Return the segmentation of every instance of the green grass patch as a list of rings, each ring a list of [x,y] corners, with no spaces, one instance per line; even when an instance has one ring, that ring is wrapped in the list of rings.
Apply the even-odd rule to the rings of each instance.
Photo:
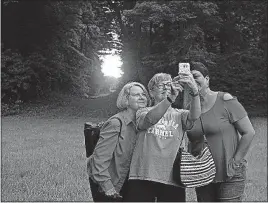
[[[1,165],[2,169],[1,178],[1,200],[10,202],[17,201],[84,201],[92,201],[86,170],[86,161],[84,144],[83,125],[87,120],[95,121],[104,120],[101,118],[91,120],[89,116],[79,117],[76,115],[73,117],[45,117],[41,115],[37,116],[9,116],[2,118],[2,148],[1,152],[2,158]],[[267,167],[266,163],[267,159],[267,118],[251,118],[256,131],[256,135],[247,157],[248,161],[248,179],[245,192],[244,201],[267,201]],[[196,201],[194,190],[187,190],[187,201]]]
[[[30,117],[29,118],[11,117],[7,117],[2,120],[2,171],[1,175],[2,181],[2,192],[1,200],[6,201],[91,201],[91,195],[87,180],[85,152],[83,140],[83,126],[84,120],[68,119],[46,119]]]

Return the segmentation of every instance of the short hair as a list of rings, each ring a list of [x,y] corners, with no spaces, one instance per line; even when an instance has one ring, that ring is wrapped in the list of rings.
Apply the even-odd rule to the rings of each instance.
[[[150,80],[148,84],[148,87],[149,91],[152,91],[156,85],[165,80],[172,80],[172,78],[170,74],[164,73],[158,73],[154,75]]]
[[[150,98],[148,92],[145,87],[145,86],[140,83],[136,82],[130,82],[123,86],[123,87],[119,93],[118,95],[116,104],[118,109],[122,110],[126,109],[128,106],[128,98],[130,94],[130,90],[133,86],[137,86],[141,88],[144,92],[146,95],[147,101],[147,105],[151,104],[150,103]]]
[[[199,62],[190,62],[190,67],[191,71],[194,70],[199,71],[204,77],[209,76],[209,72],[207,68],[203,63]]]

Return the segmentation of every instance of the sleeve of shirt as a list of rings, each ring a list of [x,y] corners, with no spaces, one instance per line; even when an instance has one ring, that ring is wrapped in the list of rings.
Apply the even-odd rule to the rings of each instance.
[[[247,112],[246,111],[239,101],[238,101],[236,97],[232,98],[234,99],[226,100],[224,101],[225,105],[225,109],[227,110],[229,117],[230,122],[233,123],[247,116]]]
[[[120,121],[117,119],[112,119],[108,121],[107,121],[101,129],[100,136],[94,152],[92,168],[92,176],[93,180],[97,182],[100,186],[103,191],[105,192],[114,187],[111,181],[111,178],[108,169],[111,160],[117,143],[120,131],[121,126],[120,125]]]
[[[137,130],[139,130],[148,129],[151,125],[152,127],[152,123],[150,123],[148,119],[145,118],[148,112],[149,112],[149,108],[143,108],[139,109],[136,113],[136,125]]]

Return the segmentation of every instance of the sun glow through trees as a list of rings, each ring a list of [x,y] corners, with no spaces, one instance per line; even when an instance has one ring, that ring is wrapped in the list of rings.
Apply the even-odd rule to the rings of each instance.
[[[102,71],[104,74],[104,76],[109,76],[113,77],[118,78],[122,76],[123,72],[120,68],[122,65],[123,64],[119,55],[106,55],[102,57],[103,62],[102,65]]]

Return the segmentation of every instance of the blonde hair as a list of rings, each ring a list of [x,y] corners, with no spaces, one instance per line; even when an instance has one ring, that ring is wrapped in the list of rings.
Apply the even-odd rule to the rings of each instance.
[[[122,110],[126,109],[128,106],[128,98],[130,94],[130,90],[133,86],[137,86],[141,88],[144,92],[146,95],[147,101],[147,105],[150,104],[150,98],[148,92],[145,87],[141,83],[135,82],[130,82],[125,85],[124,86],[119,93],[116,104],[118,109]]]

